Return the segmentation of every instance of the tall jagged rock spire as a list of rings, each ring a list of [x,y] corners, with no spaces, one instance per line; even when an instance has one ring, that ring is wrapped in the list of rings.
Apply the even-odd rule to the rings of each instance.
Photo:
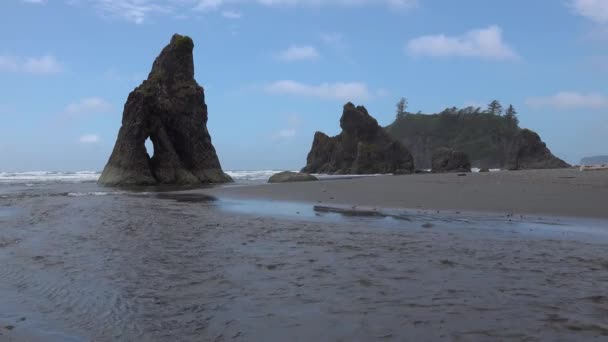
[[[208,115],[203,89],[194,79],[193,42],[189,37],[176,34],[156,59],[147,80],[130,93],[124,108],[122,123],[113,152],[98,182],[103,185],[113,185],[192,184],[230,182],[231,178],[223,172],[206,126]],[[145,142],[149,137],[154,146],[154,156],[149,156],[145,147]]]
[[[365,174],[388,173],[402,174],[414,172],[414,163],[410,153],[402,144],[390,137],[385,131],[363,106],[356,106],[349,102],[344,106],[340,124],[342,131],[338,136],[330,137],[321,132],[316,132],[311,149],[307,158],[307,164],[301,171],[308,173],[353,174]]]

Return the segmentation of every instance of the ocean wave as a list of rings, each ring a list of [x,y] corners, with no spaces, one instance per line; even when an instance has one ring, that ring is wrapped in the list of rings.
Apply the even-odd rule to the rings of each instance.
[[[489,172],[498,172],[502,170],[498,168],[497,168],[493,169],[489,169]],[[481,169],[479,168],[472,168],[471,171],[474,172],[480,172]]]
[[[277,173],[282,172],[282,170],[241,170],[239,171],[224,171],[230,176],[231,176],[236,183],[263,183],[267,181],[273,175]]]
[[[27,172],[0,172],[0,184],[18,184],[28,186],[33,186],[45,183],[75,183],[96,182],[102,173],[95,171],[76,171],[72,172],[60,171],[29,171]],[[235,171],[224,171],[233,178],[236,183],[262,183],[267,181],[272,175],[282,171],[270,170],[239,170]]]
[[[98,196],[115,195],[119,195],[127,193],[125,192],[70,192],[66,194],[69,197],[74,197],[93,196]]]
[[[101,173],[94,171],[79,171],[73,172],[51,171],[29,171],[27,172],[0,172],[0,184],[24,184],[27,186],[43,183],[54,183],[58,182],[67,183],[72,183],[95,182],[99,177]]]
[[[79,183],[96,182],[102,173],[95,171],[77,171],[73,172],[57,171],[29,171],[27,172],[0,172],[0,184],[15,184],[24,185],[29,187],[47,183]],[[227,170],[226,173],[232,177],[236,184],[257,184],[266,183],[271,176],[284,170]],[[362,177],[374,176],[376,175],[336,175],[314,174],[322,179]]]

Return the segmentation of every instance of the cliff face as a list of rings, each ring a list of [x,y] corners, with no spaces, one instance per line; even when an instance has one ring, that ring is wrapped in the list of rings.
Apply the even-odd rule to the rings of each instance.
[[[512,147],[508,155],[509,161],[506,168],[517,170],[520,169],[536,169],[559,168],[566,168],[571,166],[559,158],[554,156],[542,141],[537,133],[527,129],[521,129],[517,135],[512,145]]]
[[[363,106],[356,107],[351,103],[347,103],[344,107],[342,116],[340,120],[340,125],[343,131],[337,137],[329,137],[320,131],[315,134],[312,147],[307,159],[307,165],[301,171],[310,173],[347,174],[407,173],[411,173],[414,169],[413,159],[408,150],[399,142],[391,138]]]
[[[471,164],[468,157],[465,153],[447,148],[440,148],[433,153],[432,158],[432,167],[431,171],[434,173],[451,172],[471,172]]]
[[[176,34],[156,59],[147,80],[130,93],[124,108],[122,123],[114,149],[98,183],[105,185],[190,184],[229,182],[231,177],[223,173],[206,125],[208,116],[203,90],[194,79],[193,49],[194,45],[190,38]],[[154,146],[154,155],[149,157],[144,144],[149,137]]]
[[[568,167],[569,165],[552,154],[537,134],[529,130],[521,130],[516,123],[506,117],[482,113],[445,113],[432,115],[418,114],[410,114],[402,116],[386,128],[387,132],[402,143],[411,151],[417,168],[424,169],[430,169],[433,152],[445,147],[463,152],[470,158],[472,166],[484,168],[555,168]]]

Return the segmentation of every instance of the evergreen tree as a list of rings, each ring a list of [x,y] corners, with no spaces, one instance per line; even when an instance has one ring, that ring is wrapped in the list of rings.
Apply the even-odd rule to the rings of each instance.
[[[519,122],[517,116],[517,112],[513,106],[511,105],[510,104],[505,113],[505,117],[516,125],[518,125]]]
[[[408,103],[407,99],[406,99],[402,97],[396,105],[397,109],[396,110],[396,115],[397,119],[407,114],[406,110],[407,110]]]
[[[473,106],[469,106],[469,107],[464,108],[460,110],[459,111],[460,114],[473,114],[478,113],[479,108],[477,108]]]
[[[498,100],[494,100],[488,105],[487,112],[494,115],[501,115],[502,113],[502,106]]]

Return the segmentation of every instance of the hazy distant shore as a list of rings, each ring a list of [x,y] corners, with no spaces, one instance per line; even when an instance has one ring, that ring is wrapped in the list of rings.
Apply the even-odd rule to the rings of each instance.
[[[503,214],[526,215],[533,214],[599,218],[608,218],[605,201],[608,196],[608,172],[582,172],[571,169],[550,170],[503,171],[487,173],[470,173],[463,176],[454,173],[444,174],[422,174],[398,176],[382,176],[361,178],[330,180],[307,183],[294,183],[250,186],[244,187],[220,187],[195,191],[223,198],[261,199],[386,208],[479,211]]]

